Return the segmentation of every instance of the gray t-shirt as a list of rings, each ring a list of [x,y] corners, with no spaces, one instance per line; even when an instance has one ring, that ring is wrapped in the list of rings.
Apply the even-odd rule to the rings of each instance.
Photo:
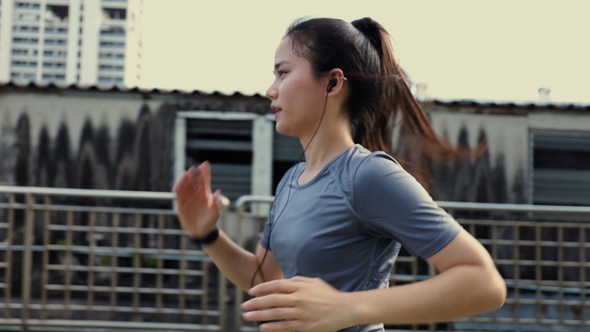
[[[330,161],[316,177],[304,185],[298,185],[297,180],[305,168],[305,163],[296,164],[283,177],[277,189],[277,195],[261,237],[261,245],[273,252],[287,279],[294,276],[319,277],[340,291],[355,291],[389,287],[388,279],[401,245],[413,255],[427,259],[448,244],[458,233],[461,227],[454,219],[436,204],[422,186],[391,157],[382,152],[371,152],[359,145],[354,145]],[[342,331],[383,331],[382,323],[369,326],[359,326]]]

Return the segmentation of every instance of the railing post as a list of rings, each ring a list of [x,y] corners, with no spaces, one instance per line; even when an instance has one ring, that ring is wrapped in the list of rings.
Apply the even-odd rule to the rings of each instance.
[[[218,278],[217,282],[218,286],[218,291],[217,298],[219,314],[219,324],[220,331],[228,331],[228,322],[227,322],[229,315],[227,311],[228,306],[227,305],[228,298],[227,293],[227,279],[219,269],[218,272]],[[226,229],[227,225],[227,220],[228,208],[230,204],[230,200],[224,197],[222,201],[222,210],[223,208],[222,216],[220,221],[220,225],[221,229]]]
[[[35,213],[34,208],[34,199],[33,194],[29,193],[25,195],[26,204],[25,217],[25,222],[23,234],[23,245],[22,280],[22,317],[21,315],[22,323],[22,331],[28,332],[28,320],[30,315],[31,287],[32,259],[32,253],[34,222],[34,217]]]
[[[241,310],[240,305],[243,301],[243,291],[240,287],[236,286],[234,289],[234,295],[235,301],[233,309],[233,313],[234,317],[233,320],[236,327],[236,330],[243,331],[242,327],[242,314]],[[243,248],[245,242],[243,238],[243,227],[245,217],[244,216],[244,203],[240,202],[236,202],[237,211],[238,215],[238,230],[237,235],[236,242],[239,246]]]

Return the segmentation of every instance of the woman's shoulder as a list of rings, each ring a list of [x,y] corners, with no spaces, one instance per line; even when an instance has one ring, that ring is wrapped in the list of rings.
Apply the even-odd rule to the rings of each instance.
[[[342,157],[339,163],[340,175],[356,176],[356,174],[360,171],[372,173],[381,169],[389,169],[392,167],[396,169],[402,170],[402,169],[398,162],[390,155],[382,151],[370,151],[361,145],[357,144],[347,151],[347,154]]]
[[[345,155],[342,155],[340,159],[333,169],[334,173],[340,183],[342,189],[346,194],[350,198],[355,190],[355,184],[361,182],[366,183],[369,179],[370,182],[379,181],[378,179],[388,174],[400,172],[405,173],[403,169],[393,157],[382,151],[371,151],[360,145],[356,145],[349,149]]]

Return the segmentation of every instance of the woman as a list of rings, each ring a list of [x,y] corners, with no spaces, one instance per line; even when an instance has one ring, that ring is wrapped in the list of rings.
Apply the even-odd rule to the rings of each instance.
[[[497,309],[503,304],[506,293],[505,285],[487,251],[452,218],[436,205],[422,185],[391,157],[392,126],[401,118],[404,135],[409,135],[421,154],[452,153],[448,144],[439,139],[409,90],[394,57],[389,36],[380,24],[367,17],[350,23],[336,19],[319,18],[295,22],[288,30],[275,53],[275,79],[267,92],[276,121],[276,130],[282,134],[297,137],[304,148],[305,161],[294,165],[282,178],[259,246],[254,254],[239,247],[215,227],[220,215],[219,191],[210,193],[210,168],[207,162],[186,172],[174,188],[179,202],[178,215],[182,226],[191,237],[197,239],[222,272],[234,283],[254,297],[242,305],[245,320],[262,322],[261,331],[383,331],[383,324],[399,324],[440,322]],[[430,280],[388,288],[388,277],[401,246],[434,266],[439,273]]]

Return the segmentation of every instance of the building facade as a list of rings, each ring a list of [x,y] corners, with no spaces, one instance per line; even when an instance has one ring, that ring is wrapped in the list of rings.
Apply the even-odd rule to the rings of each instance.
[[[0,81],[92,85],[117,85],[136,86],[141,78],[141,42],[142,0],[0,0]]]
[[[215,173],[213,187],[219,188],[233,201],[244,194],[272,195],[281,176],[301,156],[301,147],[296,139],[276,134],[267,98],[257,95],[245,96],[238,93],[230,95],[131,89],[66,86],[0,84],[0,184],[84,188],[168,191],[182,171],[192,165],[209,160]],[[473,101],[450,101],[433,100],[421,102],[436,129],[454,145],[472,148],[484,141],[487,146],[485,153],[468,161],[441,163],[432,163],[431,168],[434,182],[433,195],[437,200],[471,202],[577,205],[590,205],[590,105],[549,103],[488,103]],[[403,135],[397,135],[398,149],[395,157],[406,160]]]

